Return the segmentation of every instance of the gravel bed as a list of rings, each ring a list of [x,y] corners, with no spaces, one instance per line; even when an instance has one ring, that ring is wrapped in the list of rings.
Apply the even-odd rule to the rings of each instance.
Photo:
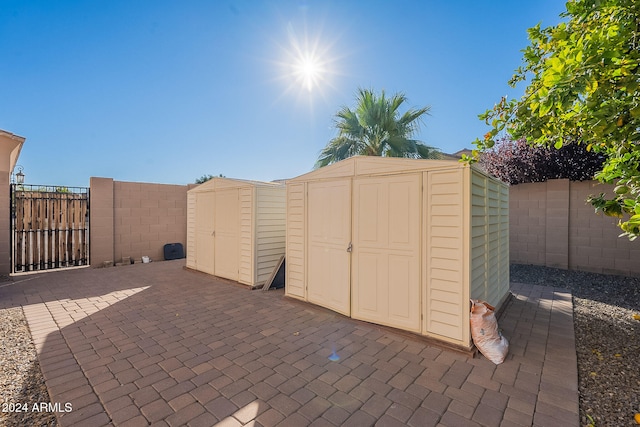
[[[511,268],[511,280],[515,282],[544,285],[569,289],[573,293],[574,307],[574,318],[578,364],[580,403],[580,420],[582,426],[629,426],[636,425],[633,419],[635,413],[640,412],[640,321],[635,319],[633,314],[640,314],[640,279],[513,264]],[[35,350],[22,309],[18,308],[0,309],[0,336],[2,340],[0,351],[0,409],[6,403],[26,403],[29,409],[34,403],[49,402],[49,398],[36,356]],[[25,412],[0,412],[0,426],[56,426],[56,419],[53,413],[29,411]]]
[[[48,394],[36,355],[36,351],[27,324],[22,307],[0,309],[0,335],[2,344],[0,350],[0,426],[57,426],[55,414],[47,412],[34,411],[34,404],[46,403],[50,402]]]
[[[635,426],[634,415],[640,412],[640,321],[635,319],[633,314],[640,315],[640,278],[634,278],[564,270],[543,267],[513,264],[511,268],[511,281],[567,288],[573,293],[574,311],[574,320],[578,366],[580,403],[580,420],[582,426]]]

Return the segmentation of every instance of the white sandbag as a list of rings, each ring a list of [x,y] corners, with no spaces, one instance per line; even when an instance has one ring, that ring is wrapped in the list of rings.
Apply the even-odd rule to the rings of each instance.
[[[504,360],[508,352],[509,345],[507,340],[501,333],[498,328],[497,320],[495,316],[495,308],[484,301],[471,299],[471,311],[470,315],[471,333],[474,344],[483,355],[492,362],[496,364],[501,364]]]

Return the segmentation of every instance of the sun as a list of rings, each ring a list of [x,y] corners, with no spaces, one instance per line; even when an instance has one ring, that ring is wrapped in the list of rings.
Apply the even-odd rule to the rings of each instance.
[[[310,92],[319,87],[325,82],[328,72],[328,49],[322,46],[319,37],[313,38],[306,32],[303,37],[299,37],[295,32],[292,25],[288,23],[287,30],[289,41],[289,47],[287,50],[288,62],[290,66],[290,75],[298,85]]]
[[[337,73],[337,66],[338,58],[332,51],[337,40],[328,43],[320,32],[312,33],[306,28],[300,34],[295,31],[292,23],[287,23],[286,28],[286,43],[278,42],[282,54],[275,62],[279,70],[279,74],[277,78],[285,83],[285,89],[283,96],[288,93],[297,92],[300,97],[304,94],[319,94],[324,97],[323,93],[332,86],[332,79]],[[314,97],[303,96],[310,99]]]
[[[307,54],[297,58],[292,65],[293,69],[293,74],[299,83],[310,92],[321,83],[324,77],[325,69],[321,60],[309,54]]]

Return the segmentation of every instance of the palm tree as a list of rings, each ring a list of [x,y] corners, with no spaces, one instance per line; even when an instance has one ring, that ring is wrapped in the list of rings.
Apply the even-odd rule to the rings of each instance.
[[[398,108],[408,99],[404,94],[398,93],[389,98],[385,96],[384,89],[378,97],[372,90],[359,89],[356,99],[356,107],[354,111],[347,107],[343,107],[336,115],[336,126],[338,130],[338,136],[330,141],[326,147],[322,150],[316,164],[316,169],[355,155],[435,159],[441,158],[441,152],[436,148],[428,146],[412,138],[414,134],[419,128],[421,118],[429,113],[429,106],[418,109],[411,109],[399,116]]]

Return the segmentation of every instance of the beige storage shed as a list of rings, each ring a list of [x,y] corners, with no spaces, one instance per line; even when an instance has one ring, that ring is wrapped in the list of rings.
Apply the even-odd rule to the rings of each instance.
[[[187,267],[254,287],[260,286],[268,279],[277,263],[285,252],[286,194],[284,184],[223,178],[213,178],[187,192],[187,246],[186,263]]]
[[[316,304],[357,319],[410,331],[444,341],[467,350],[472,346],[469,323],[469,298],[479,298],[499,307],[505,301],[509,289],[508,186],[477,168],[452,160],[426,160],[356,156],[287,181],[287,214],[286,295]]]

